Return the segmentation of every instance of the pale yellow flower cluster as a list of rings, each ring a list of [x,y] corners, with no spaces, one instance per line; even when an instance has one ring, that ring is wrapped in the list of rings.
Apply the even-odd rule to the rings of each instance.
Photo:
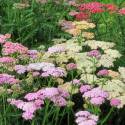
[[[79,36],[80,35],[84,38],[89,39],[93,39],[94,38],[94,34],[91,32],[89,32],[85,31],[91,28],[93,28],[91,29],[95,28],[95,24],[87,22],[88,21],[73,21],[75,22],[70,22],[73,27],[66,29],[65,28],[65,32],[67,32],[72,35],[75,36]]]

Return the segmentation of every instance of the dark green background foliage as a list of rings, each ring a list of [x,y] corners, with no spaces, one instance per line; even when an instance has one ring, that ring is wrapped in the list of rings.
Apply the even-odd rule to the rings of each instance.
[[[33,0],[29,1],[30,6],[24,9],[22,9],[14,8],[14,4],[22,1],[18,0],[0,0],[0,32],[3,33],[11,33],[14,40],[18,42],[20,42],[28,46],[34,46],[39,44],[44,41],[44,43],[48,42],[50,40],[55,37],[68,37],[68,34],[67,34],[62,31],[61,30],[58,24],[58,22],[60,19],[64,19],[68,15],[67,12],[69,11],[70,7],[61,3],[59,4],[55,4],[55,2],[49,1],[48,3],[44,4],[37,3]]]

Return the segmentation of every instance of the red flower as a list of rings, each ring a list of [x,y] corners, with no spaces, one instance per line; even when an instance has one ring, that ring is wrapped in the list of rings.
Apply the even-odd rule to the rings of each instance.
[[[112,4],[106,4],[104,5],[108,11],[112,12],[116,12],[118,8],[116,5]]]
[[[123,8],[119,10],[118,13],[121,15],[125,15],[125,8]]]
[[[84,12],[80,12],[74,16],[77,18],[75,19],[80,20],[85,20],[89,18],[89,15]]]
[[[99,2],[88,2],[90,3],[85,3],[80,5],[78,9],[81,11],[88,11],[92,13],[99,13],[104,12],[103,6],[105,5]]]

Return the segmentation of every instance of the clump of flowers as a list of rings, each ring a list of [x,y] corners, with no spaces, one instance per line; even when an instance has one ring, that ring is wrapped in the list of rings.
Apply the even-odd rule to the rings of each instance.
[[[59,88],[55,88],[53,86],[52,88],[48,88],[42,89],[36,92],[32,93],[30,93],[26,94],[24,98],[29,101],[18,100],[14,99],[8,99],[8,102],[12,105],[16,106],[17,108],[22,110],[23,112],[22,116],[25,120],[29,120],[33,119],[34,116],[35,118],[35,115],[34,115],[36,111],[42,108],[43,108],[44,105],[44,101],[47,99],[53,102],[54,104],[54,105],[62,107],[60,106],[66,106],[67,104],[67,100],[69,96],[69,94],[63,90]]]
[[[11,34],[4,34],[6,35],[0,34],[0,44],[4,44],[7,40],[8,39],[11,37]]]
[[[93,50],[89,52],[86,54],[90,57],[100,58],[101,55],[99,51],[97,50]]]
[[[15,53],[22,54],[26,54],[28,52],[28,48],[18,43],[6,42],[5,43],[3,46],[2,53],[4,55],[10,55]]]
[[[65,52],[66,51],[65,47],[60,45],[55,45],[57,46],[49,47],[48,49],[48,53],[53,54],[51,53],[56,53]]]
[[[103,104],[108,97],[109,96],[108,92],[104,91],[98,87],[96,88],[94,88],[86,92],[82,91],[80,91],[84,93],[82,93],[84,98],[88,100],[93,104],[95,105],[99,105]]]
[[[98,123],[98,116],[95,115],[90,113],[91,112],[85,111],[80,111],[75,114],[76,118],[75,123],[76,121],[77,125],[97,125]]]
[[[111,106],[116,107],[118,107],[121,103],[121,101],[120,100],[116,98],[112,98],[110,101]]]
[[[0,74],[0,84],[15,84],[19,83],[19,80],[17,79],[15,79],[15,77],[11,75],[5,74]]]
[[[102,69],[104,70],[100,70],[97,74],[99,76],[108,76],[109,72],[107,69]]]
[[[34,113],[37,111],[35,110],[41,109],[42,105],[43,105],[43,101],[42,100],[38,100],[27,102],[23,101],[23,100],[9,99],[8,98],[8,102],[12,105],[16,106],[17,108],[22,110],[23,112],[22,117],[26,120],[32,120],[34,116]]]
[[[117,12],[121,15],[125,15],[125,8],[122,8]]]
[[[28,50],[28,54],[30,58],[34,59],[38,57],[38,51],[36,50]]]
[[[55,65],[51,63],[43,62],[41,63],[32,63],[27,66],[27,71],[39,71],[42,77],[46,77],[50,76],[57,77],[61,77],[66,76],[66,72],[64,68],[59,67],[55,67]]]
[[[70,70],[68,71],[72,70],[77,69],[77,65],[74,63],[70,63],[66,65],[67,70]]]
[[[27,71],[27,67],[23,65],[15,65],[14,70],[19,74],[23,74]]]
[[[0,63],[5,64],[12,63],[16,63],[16,59],[11,57],[1,57],[0,59]]]
[[[87,39],[90,39],[94,37],[93,33],[89,32],[84,32],[88,29],[93,28],[96,26],[92,23],[90,23],[84,20],[80,21],[73,21],[75,22],[67,21],[64,20],[60,22],[60,24],[62,28],[65,32],[67,32],[72,35],[75,36],[83,35],[81,36]],[[79,13],[74,16],[76,16],[80,19],[78,20],[81,20],[81,18],[88,18],[86,17],[88,16],[83,13]]]

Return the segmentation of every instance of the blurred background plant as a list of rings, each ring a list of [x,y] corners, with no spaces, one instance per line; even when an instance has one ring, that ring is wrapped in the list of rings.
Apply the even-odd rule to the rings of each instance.
[[[65,17],[68,18],[67,15],[68,15],[67,12],[68,12],[70,8],[69,6],[65,4],[64,6],[63,1],[54,2],[53,0],[48,0],[48,2],[47,2],[44,0],[12,0],[14,1],[6,0],[0,0],[0,33],[11,33],[12,35],[13,40],[20,42],[30,47],[33,46],[35,46],[39,44],[44,41],[44,43],[48,42],[50,40],[55,37],[60,37],[60,36],[64,37],[68,37],[68,34],[65,33],[61,31],[60,27],[58,25],[58,21]]]

